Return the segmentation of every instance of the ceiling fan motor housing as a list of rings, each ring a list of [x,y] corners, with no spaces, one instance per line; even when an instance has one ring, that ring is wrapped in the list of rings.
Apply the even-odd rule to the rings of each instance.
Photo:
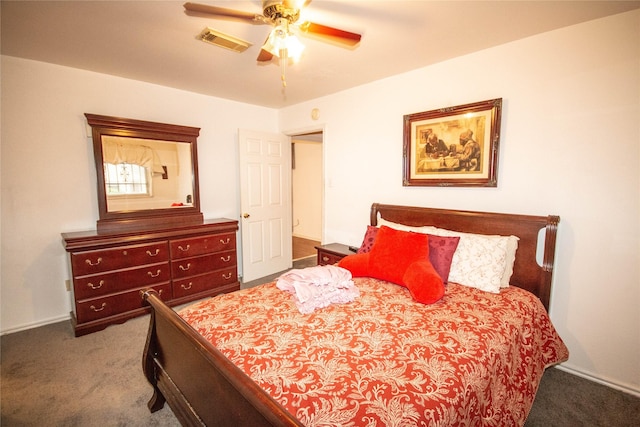
[[[283,18],[287,20],[289,24],[295,23],[299,19],[300,15],[300,10],[288,8],[280,2],[269,2],[265,1],[263,11],[263,16],[273,22],[275,22]]]

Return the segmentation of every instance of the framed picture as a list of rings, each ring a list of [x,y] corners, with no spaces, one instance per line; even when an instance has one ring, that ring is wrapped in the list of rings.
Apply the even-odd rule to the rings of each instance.
[[[475,103],[412,114],[404,116],[403,171],[403,186],[424,186],[497,187],[497,168],[502,102],[502,98]]]

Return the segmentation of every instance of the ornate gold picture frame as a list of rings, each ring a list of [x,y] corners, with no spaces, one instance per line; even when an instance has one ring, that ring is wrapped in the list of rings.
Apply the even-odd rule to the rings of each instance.
[[[497,187],[497,169],[502,103],[502,98],[412,114],[404,116],[403,171],[403,186],[426,186]]]

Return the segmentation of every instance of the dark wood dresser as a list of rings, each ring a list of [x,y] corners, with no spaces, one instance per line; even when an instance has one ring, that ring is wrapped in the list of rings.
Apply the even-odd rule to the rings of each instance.
[[[237,273],[236,235],[239,222],[225,218],[206,220],[201,223],[171,228],[135,229],[118,232],[100,232],[94,231],[63,233],[64,246],[70,256],[73,308],[71,319],[75,334],[79,336],[100,330],[112,324],[119,323],[148,312],[140,295],[141,290],[151,288],[157,290],[163,300],[170,305],[176,305],[226,292],[240,289]]]

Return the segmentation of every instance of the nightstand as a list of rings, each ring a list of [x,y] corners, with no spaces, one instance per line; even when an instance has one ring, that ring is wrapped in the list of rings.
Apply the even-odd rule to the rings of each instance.
[[[350,250],[348,245],[337,243],[333,243],[329,244],[316,246],[317,252],[317,265],[331,265],[335,264],[345,257],[345,256],[357,253],[351,250]]]

